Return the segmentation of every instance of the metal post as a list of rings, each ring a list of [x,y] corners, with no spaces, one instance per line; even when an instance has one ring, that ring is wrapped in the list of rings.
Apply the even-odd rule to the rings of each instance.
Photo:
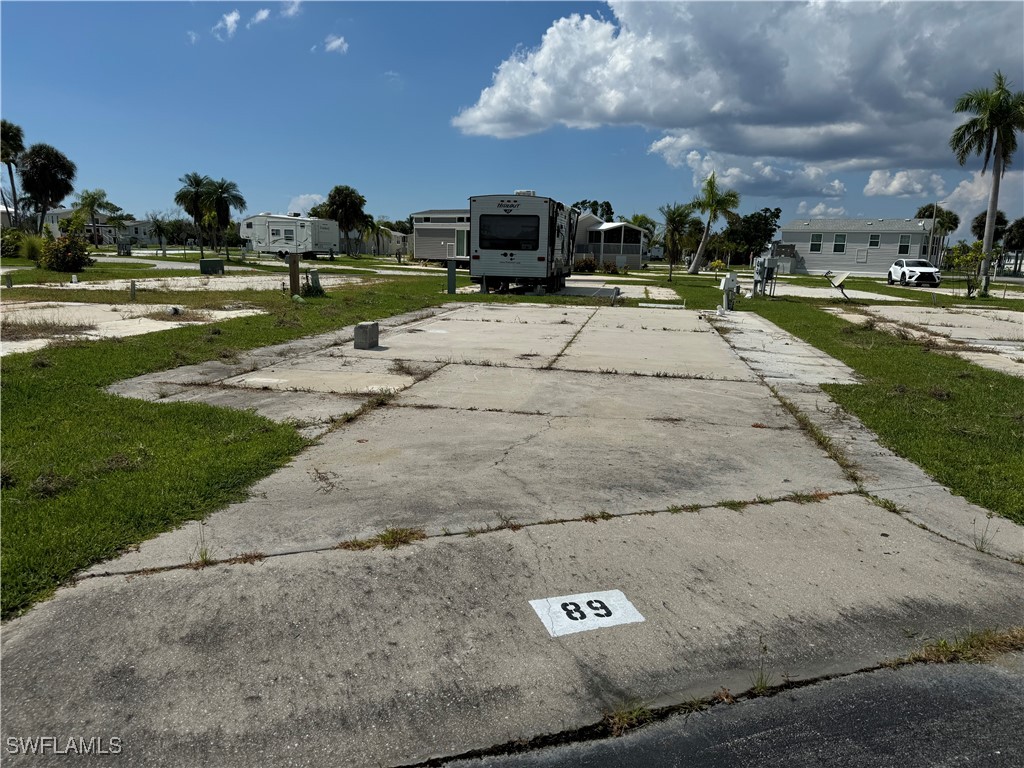
[[[135,302],[136,298],[136,284],[135,280],[130,280],[130,300]]]
[[[453,296],[456,292],[456,267],[457,261],[453,258],[449,258],[447,263],[448,289],[448,294]]]
[[[5,275],[5,288],[13,288],[13,281],[12,277],[9,273]]]

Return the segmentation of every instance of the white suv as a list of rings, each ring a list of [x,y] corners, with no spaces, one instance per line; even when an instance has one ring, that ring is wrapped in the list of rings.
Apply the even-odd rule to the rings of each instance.
[[[897,281],[904,286],[909,284],[938,286],[941,282],[941,275],[939,269],[926,260],[918,259],[899,259],[889,268],[886,282],[890,285]]]

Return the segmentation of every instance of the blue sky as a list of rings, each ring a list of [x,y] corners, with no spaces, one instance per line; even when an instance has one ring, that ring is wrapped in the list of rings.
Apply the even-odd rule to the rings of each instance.
[[[784,222],[797,217],[908,217],[926,203],[943,200],[967,223],[986,206],[991,177],[976,158],[959,168],[948,147],[949,134],[963,118],[951,113],[952,102],[966,90],[990,86],[997,68],[1024,90],[1024,3],[835,3],[257,2],[4,2],[0,4],[2,116],[24,128],[26,143],[51,143],[78,165],[75,190],[104,188],[110,199],[140,218],[150,211],[171,211],[180,176],[193,171],[236,182],[248,203],[247,212],[305,210],[339,184],[352,185],[367,198],[367,212],[392,220],[426,208],[466,207],[468,196],[528,188],[570,203],[584,198],[610,201],[617,214],[645,213],[657,219],[660,205],[690,200],[709,171],[742,195],[741,213],[778,206]],[[1019,151],[1002,185],[1000,207],[1011,220],[1024,216],[1024,158]]]

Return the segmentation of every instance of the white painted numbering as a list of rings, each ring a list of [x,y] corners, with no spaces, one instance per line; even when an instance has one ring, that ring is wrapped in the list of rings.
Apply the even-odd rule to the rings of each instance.
[[[644,618],[630,602],[620,590],[611,590],[593,593],[584,593],[528,601],[552,637],[612,626],[620,624],[643,622]]]

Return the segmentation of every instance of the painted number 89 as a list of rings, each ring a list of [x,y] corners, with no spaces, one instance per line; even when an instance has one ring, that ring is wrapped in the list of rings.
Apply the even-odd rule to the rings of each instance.
[[[575,621],[585,620],[588,616],[578,603],[574,602],[563,602],[560,606],[570,620]],[[593,616],[600,618],[606,618],[612,616],[612,610],[601,600],[594,599],[586,602],[586,606],[593,612]]]

